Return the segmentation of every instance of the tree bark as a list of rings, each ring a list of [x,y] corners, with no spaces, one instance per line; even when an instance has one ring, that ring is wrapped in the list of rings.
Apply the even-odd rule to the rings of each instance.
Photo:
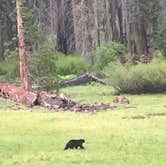
[[[20,4],[17,0],[16,2],[17,16],[17,23],[18,39],[19,51],[19,55],[20,71],[21,87],[26,90],[27,90],[27,91],[31,89],[31,86],[30,81],[28,77],[28,70],[26,56],[25,46],[24,39],[23,25],[23,21],[20,9]]]
[[[80,76],[69,80],[65,80],[61,82],[60,86],[63,87],[73,86],[80,85],[84,85],[91,82],[96,82],[101,84],[105,84],[104,80],[101,79],[95,76],[90,73],[85,73],[87,74],[84,74]]]
[[[111,29],[110,22],[111,24],[110,19],[111,19],[110,12],[109,0],[105,0],[104,3],[105,10],[104,17],[104,26],[103,24],[105,35],[105,41],[107,42],[111,40]]]
[[[119,42],[124,43],[126,42],[124,38],[125,36],[124,31],[125,33],[125,27],[126,29],[124,22],[123,23],[124,19],[124,14],[123,10],[125,6],[123,4],[123,0],[111,0],[109,1],[110,3],[110,13],[111,17],[110,22],[112,34],[112,41],[116,41]]]
[[[3,51],[4,53],[3,46],[3,41],[2,32],[1,19],[0,22],[0,62],[3,58]]]
[[[99,7],[98,0],[94,0],[94,13],[95,21],[96,31],[97,45],[99,47],[101,42],[100,35],[100,25],[99,20],[100,22],[99,17]]]
[[[82,57],[83,57],[88,61],[92,63],[93,63],[93,60],[90,54],[91,54],[92,48],[92,38],[90,32],[89,22],[90,20],[89,15],[89,11],[88,0],[81,0],[81,18],[82,34]]]
[[[73,13],[72,0],[58,0],[56,1],[57,11],[56,9],[57,13],[57,49],[62,52],[66,54],[73,54],[75,51],[75,39],[74,28]]]
[[[110,7],[111,17],[111,21],[110,25],[111,23],[112,37],[112,41],[117,41],[117,43],[120,39],[120,33],[119,22],[117,14],[118,10],[118,5],[117,7],[118,3],[117,0],[110,0]]]
[[[147,34],[145,24],[143,20],[142,22],[141,20],[139,29],[140,35],[140,55],[147,55],[148,54],[147,41]]]
[[[53,0],[49,0],[50,8],[50,32],[52,36],[54,33],[54,21],[53,8]]]

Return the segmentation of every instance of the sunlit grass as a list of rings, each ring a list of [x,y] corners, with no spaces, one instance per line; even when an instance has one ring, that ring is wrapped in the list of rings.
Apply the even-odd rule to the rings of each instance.
[[[0,100],[0,166],[82,166],[165,166],[166,160],[166,116],[162,116],[148,117],[147,114],[151,112],[155,113],[160,112],[166,112],[166,96],[161,94],[153,95],[126,95],[129,99],[131,103],[130,105],[136,108],[124,109],[123,106],[118,109],[113,111],[111,110],[101,112],[96,114],[84,113],[58,112],[54,112],[43,109],[42,110],[36,109],[33,110],[14,103],[7,100]],[[87,85],[89,86],[84,86],[68,88],[63,89],[62,91],[70,95],[73,99],[86,103],[102,102],[111,103],[113,98],[112,91],[109,87],[98,85]],[[85,146],[85,150],[72,150],[64,151],[63,149],[67,141],[73,138],[84,138],[86,141]],[[145,119],[132,119],[132,116],[142,115],[146,117]],[[20,107],[19,111],[14,110],[15,108]]]

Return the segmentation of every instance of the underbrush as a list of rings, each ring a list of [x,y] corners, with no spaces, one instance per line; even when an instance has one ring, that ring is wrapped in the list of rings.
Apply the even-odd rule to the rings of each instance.
[[[130,93],[134,94],[145,93],[159,93],[166,92],[166,62],[156,61],[151,62],[153,63],[145,64],[141,63],[137,65],[128,65],[130,64],[122,65],[118,63],[116,64],[109,64],[109,66],[105,68],[105,73],[107,77],[107,82],[117,90],[118,92],[123,93]]]
[[[111,62],[114,62],[118,60],[116,59],[124,59],[124,57],[122,56],[125,50],[124,44],[123,46],[121,43],[115,42],[110,42],[108,43],[104,43],[93,52],[95,60],[95,66],[94,68],[98,71],[100,71]]]
[[[13,58],[9,59],[8,59],[0,62],[0,81],[3,82],[3,81],[6,82],[20,82],[18,76],[19,78],[19,70],[18,63],[17,59]]]
[[[55,61],[56,70],[59,75],[63,75],[63,76],[75,74],[76,75],[81,74],[85,72],[89,69],[90,65],[82,58],[79,56],[71,56],[67,55],[69,56],[62,55],[64,56],[58,56],[56,63]]]

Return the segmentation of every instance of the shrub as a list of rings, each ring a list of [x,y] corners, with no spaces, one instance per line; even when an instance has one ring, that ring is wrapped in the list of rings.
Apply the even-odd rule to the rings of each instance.
[[[0,78],[0,80],[8,82],[16,82],[19,80],[17,79],[19,76],[19,66],[18,57],[18,53],[17,49],[13,51],[7,50],[5,52],[5,60],[1,61],[0,64],[0,75],[2,75],[4,76]]]
[[[89,67],[89,65],[85,60],[78,56],[67,56],[55,50],[54,46],[52,43],[48,42],[46,43],[45,43],[39,51],[32,55],[33,56],[29,58],[29,65],[31,73],[35,74],[33,75],[41,76],[46,75],[49,73],[55,73],[63,76],[68,75],[76,74],[80,74],[86,71]]]
[[[58,91],[58,89],[59,85],[58,85],[61,79],[59,75],[66,76],[64,75],[80,74],[87,70],[87,69],[89,66],[82,58],[75,56],[66,56],[63,54],[55,50],[54,45],[50,42],[46,42],[48,43],[44,43],[41,49],[32,55],[28,60],[29,64],[30,72],[35,79],[37,84],[43,88],[50,90],[54,88],[55,86]]]
[[[0,68],[0,75],[4,75],[7,74],[7,70],[6,72],[3,68]]]
[[[42,77],[51,73],[55,73],[56,72],[56,68],[55,63],[59,54],[60,53],[56,52],[52,43],[48,42],[49,43],[44,43],[41,49],[33,54],[28,60],[29,67],[32,74],[38,77]]]
[[[160,25],[157,30],[154,37],[155,41],[154,39],[155,44],[155,47],[160,50],[161,50],[165,57],[166,55],[166,25],[164,24],[165,25]]]
[[[117,60],[124,52],[125,46],[117,42],[111,42],[109,43],[105,43],[100,46],[102,47],[99,47],[95,50],[93,54],[94,54],[96,61],[96,68],[100,70],[102,69],[111,62],[113,62]]]
[[[135,94],[140,93],[149,93],[166,92],[166,69],[165,71],[166,66],[166,62],[162,62],[154,61],[151,63],[147,64],[143,64],[141,63],[135,66],[128,65],[114,64],[109,64],[109,65],[105,70],[105,74],[107,75],[107,79],[108,83],[112,86],[120,93],[131,93]]]
[[[49,74],[45,76],[39,78],[39,82],[40,88],[44,89],[48,91],[55,89],[56,89],[56,93],[60,93],[59,92],[60,85],[59,87],[60,83],[60,77],[56,74],[52,75],[54,74]]]
[[[61,54],[54,49],[54,47],[53,43],[48,41],[47,43],[45,42],[40,50],[39,50],[32,55],[32,56],[28,58],[28,61],[30,72],[35,82],[37,87],[43,88],[47,90],[50,90],[56,87],[56,88],[58,92],[60,78],[59,77],[56,72],[56,67],[55,63],[57,59],[57,57],[61,55]]]
[[[76,74],[75,75],[81,74],[88,70],[89,66],[90,67],[88,63],[85,60],[78,56],[69,56],[61,55],[63,56],[59,56],[56,62],[56,70],[59,75],[64,75],[62,76],[68,75]]]
[[[153,61],[158,61],[159,62],[166,61],[166,58],[160,50],[155,50],[153,54]]]

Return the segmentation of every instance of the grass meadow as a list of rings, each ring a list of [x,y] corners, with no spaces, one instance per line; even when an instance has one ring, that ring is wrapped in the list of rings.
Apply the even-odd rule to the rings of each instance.
[[[56,112],[41,108],[30,109],[15,103],[8,100],[0,99],[0,166],[165,166],[166,164],[166,95],[162,94],[147,94],[145,95],[124,95],[130,99],[130,109],[125,105],[118,105],[118,109],[103,111],[95,114],[87,113]],[[60,91],[67,93],[73,99],[83,103],[91,103],[98,102],[111,103],[114,97],[112,94],[112,89],[106,86],[93,84],[95,85],[92,85],[73,87],[63,89]],[[63,151],[65,144],[68,140],[75,138],[84,138],[86,141],[85,145],[85,150],[71,150]]]

